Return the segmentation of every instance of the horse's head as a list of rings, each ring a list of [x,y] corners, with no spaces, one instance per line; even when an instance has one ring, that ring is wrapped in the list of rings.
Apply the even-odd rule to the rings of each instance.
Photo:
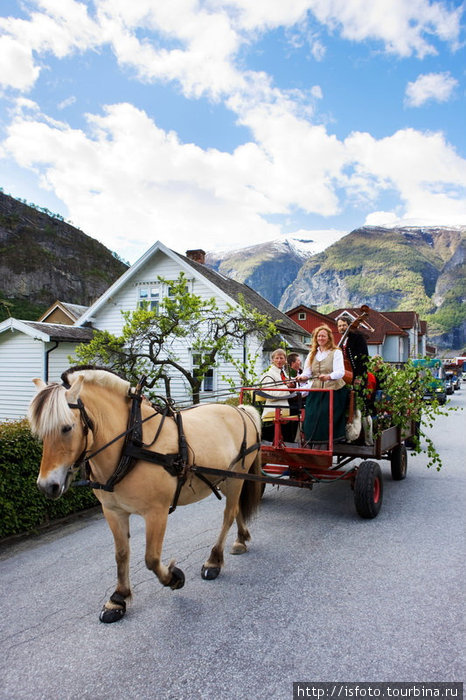
[[[38,391],[32,401],[29,410],[29,420],[32,432],[43,441],[43,452],[37,484],[39,489],[49,498],[58,499],[68,488],[88,447],[88,435],[90,426],[83,418],[83,408],[78,404],[83,380],[83,376],[77,376],[68,390],[63,385],[54,383],[46,385],[41,379],[33,379]]]

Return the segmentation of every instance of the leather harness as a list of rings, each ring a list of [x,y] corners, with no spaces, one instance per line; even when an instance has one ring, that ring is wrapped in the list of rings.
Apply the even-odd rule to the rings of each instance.
[[[79,410],[86,442],[85,447],[73,465],[72,470],[84,466],[85,478],[75,483],[76,486],[84,486],[113,493],[115,487],[134,467],[139,459],[161,466],[171,475],[177,478],[177,485],[173,501],[168,513],[173,513],[177,505],[180,493],[190,471],[210,488],[220,501],[221,495],[216,486],[202,472],[210,473],[214,472],[216,476],[228,477],[234,465],[241,461],[243,470],[246,456],[260,448],[260,436],[256,429],[257,441],[251,446],[247,448],[247,429],[244,415],[236,406],[231,406],[241,417],[243,424],[243,437],[239,453],[225,472],[193,464],[188,465],[188,445],[183,428],[182,413],[173,409],[169,402],[164,398],[165,404],[163,409],[152,404],[155,412],[143,420],[141,414],[142,397],[141,393],[145,380],[144,376],[135,390],[130,390],[129,396],[132,400],[127,429],[91,454],[87,455],[87,438],[89,431],[93,432],[94,426],[92,420],[89,416],[82,401],[79,397],[76,403],[68,403],[70,408]],[[91,480],[90,459],[124,436],[124,442],[118,463],[114,471],[105,484]],[[177,427],[178,437],[178,452],[165,454],[146,449],[156,443],[167,417],[174,419]],[[142,437],[142,424],[158,415],[162,416],[156,435],[150,445],[144,445]],[[184,410],[194,410],[195,406]],[[65,388],[71,388],[65,384]]]

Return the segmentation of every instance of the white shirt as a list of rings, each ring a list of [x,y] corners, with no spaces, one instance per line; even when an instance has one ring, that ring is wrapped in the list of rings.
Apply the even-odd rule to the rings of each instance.
[[[332,380],[335,380],[343,378],[345,371],[343,356],[342,350],[336,348],[333,359],[333,370],[329,375]],[[312,371],[307,357],[306,359],[302,376],[308,377],[308,379],[312,377]],[[330,351],[326,350],[322,351],[318,348],[315,358],[319,362],[323,361],[328,355]]]

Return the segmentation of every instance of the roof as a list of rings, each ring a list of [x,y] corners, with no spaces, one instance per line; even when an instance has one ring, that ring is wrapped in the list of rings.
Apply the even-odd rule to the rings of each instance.
[[[89,307],[84,305],[70,304],[71,303],[59,302],[77,318],[79,318]]]
[[[290,310],[286,311],[286,315],[290,317],[299,313],[304,312],[310,316],[314,317],[320,321],[328,323],[333,322],[334,324],[334,319],[329,317],[331,315],[324,314],[318,311],[316,308],[303,305],[300,305]]]
[[[53,341],[62,342],[85,342],[92,339],[94,331],[90,328],[86,328],[61,324],[54,324],[9,318],[0,323],[0,333],[10,330],[16,330],[37,339],[47,342]]]
[[[295,313],[303,311],[306,312],[310,312],[321,315],[323,316],[324,315],[317,311],[316,307],[311,306],[307,306],[303,304],[299,305],[293,308],[286,311],[286,314],[290,316]]]
[[[384,316],[388,318],[394,322],[399,326],[404,329],[410,329],[414,327],[419,324],[418,314],[414,311],[386,311],[388,312],[383,312]]]
[[[59,309],[69,316],[71,321],[75,322],[88,309],[88,306],[73,304],[57,300],[44,312],[38,320],[40,322],[44,321],[57,309]]]
[[[303,328],[246,284],[238,282],[220,273],[205,265],[194,261],[182,255],[176,254],[200,274],[237,302],[242,296],[247,304],[253,307],[261,313],[269,317],[277,326],[281,330],[294,334],[303,335]]]
[[[381,344],[386,335],[397,335],[405,337],[407,334],[403,329],[384,314],[373,309],[369,309],[366,317],[359,326],[359,330],[363,332],[366,338],[367,344]],[[341,308],[327,314],[335,319],[343,315],[348,315],[354,319],[358,318],[361,314],[361,308]]]
[[[253,307],[276,323],[279,330],[288,334],[303,335],[303,330],[300,326],[247,285],[235,281],[208,267],[172,250],[158,240],[150,249],[123,274],[81,317],[77,322],[81,325],[91,320],[93,315],[102,307],[105,302],[117,292],[136,275],[139,270],[159,251],[163,253],[179,264],[186,273],[202,276],[212,291],[221,292],[225,299],[237,303],[241,294],[244,298],[245,302]]]

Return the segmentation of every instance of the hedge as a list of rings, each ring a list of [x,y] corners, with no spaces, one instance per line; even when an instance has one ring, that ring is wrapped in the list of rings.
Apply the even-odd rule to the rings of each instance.
[[[99,504],[91,490],[84,488],[72,488],[56,501],[49,500],[38,491],[36,484],[42,452],[41,443],[32,436],[27,420],[0,423],[0,538],[32,531],[55,520]]]

